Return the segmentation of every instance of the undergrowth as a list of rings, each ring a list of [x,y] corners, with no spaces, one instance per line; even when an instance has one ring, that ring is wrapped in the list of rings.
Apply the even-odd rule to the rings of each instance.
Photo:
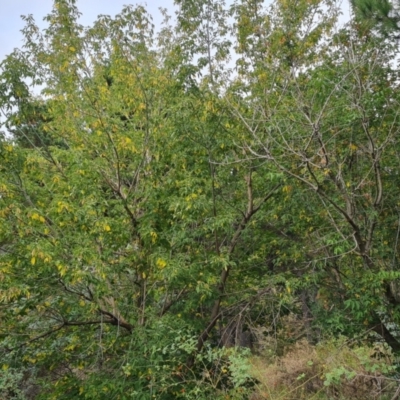
[[[261,400],[265,399],[278,400],[299,400],[303,399],[326,400],[330,399],[347,400],[358,400],[396,399],[399,381],[393,354],[387,346],[380,343],[370,346],[353,342],[342,338],[322,342],[317,345],[311,345],[304,339],[286,348],[283,355],[279,356],[270,355],[274,353],[269,349],[265,349],[264,354],[251,357],[251,376],[258,382],[256,389],[250,397],[251,400]]]

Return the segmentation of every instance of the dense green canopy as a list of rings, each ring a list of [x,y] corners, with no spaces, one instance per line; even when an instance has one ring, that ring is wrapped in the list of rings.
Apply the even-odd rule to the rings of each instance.
[[[174,21],[165,14],[165,24],[156,30],[143,6],[127,6],[114,18],[102,16],[90,27],[81,27],[75,0],[56,0],[43,32],[26,16],[25,45],[1,62],[0,106],[4,114],[0,154],[0,356],[5,379],[0,377],[0,394],[6,399],[152,399],[268,398],[255,396],[261,380],[251,373],[253,355],[282,355],[290,345],[327,343],[334,338],[356,338],[364,346],[382,341],[387,354],[399,352],[400,295],[399,244],[400,220],[399,185],[400,146],[398,45],[393,35],[382,35],[376,24],[362,23],[355,4],[355,17],[345,24],[338,23],[339,7],[331,0],[277,0],[268,6],[260,0],[239,1],[228,7],[221,0],[177,1],[178,11]],[[325,387],[356,375],[342,366],[322,371]],[[387,377],[395,371],[376,362],[376,368]]]

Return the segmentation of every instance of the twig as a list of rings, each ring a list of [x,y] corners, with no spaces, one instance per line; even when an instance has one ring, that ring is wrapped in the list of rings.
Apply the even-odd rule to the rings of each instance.
[[[399,399],[398,398],[400,394],[400,384],[392,398],[390,399],[393,400]]]

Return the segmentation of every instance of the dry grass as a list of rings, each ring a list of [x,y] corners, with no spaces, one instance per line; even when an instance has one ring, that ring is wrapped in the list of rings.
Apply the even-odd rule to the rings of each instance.
[[[343,340],[322,343],[317,346],[311,345],[304,339],[287,348],[282,356],[276,357],[252,357],[252,374],[259,383],[256,391],[250,400],[290,400],[313,399],[368,400],[391,399],[399,384],[395,379],[388,376],[393,368],[390,351],[383,346],[376,348],[353,346]]]

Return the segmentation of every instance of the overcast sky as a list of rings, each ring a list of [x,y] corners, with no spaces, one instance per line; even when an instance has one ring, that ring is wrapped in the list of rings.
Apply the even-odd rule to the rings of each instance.
[[[39,26],[44,26],[43,17],[49,13],[52,8],[53,0],[0,0],[0,61],[15,48],[22,45],[23,36],[20,31],[25,25],[20,16],[25,15],[32,14]],[[80,21],[82,25],[90,25],[96,18],[100,14],[107,14],[113,16],[121,11],[124,5],[129,4],[145,4],[145,1],[115,0],[78,0],[77,4],[80,11],[83,15]],[[155,24],[160,24],[161,20],[161,16],[159,12],[159,7],[167,8],[173,14],[173,0],[147,0],[147,9],[153,17]]]
[[[21,47],[23,41],[23,37],[20,31],[24,26],[21,15],[25,15],[32,14],[39,26],[44,27],[43,17],[49,13],[52,8],[53,0],[0,0],[0,61],[15,48]],[[124,5],[129,4],[147,4],[146,8],[153,17],[153,21],[156,27],[160,25],[162,18],[159,9],[160,7],[167,8],[173,15],[173,0],[147,0],[147,2],[138,0],[77,0],[79,10],[83,14],[80,21],[81,24],[86,26],[91,24],[99,14],[107,14],[113,16],[121,11]],[[343,0],[343,7],[344,13],[348,15],[348,4],[347,0]]]

